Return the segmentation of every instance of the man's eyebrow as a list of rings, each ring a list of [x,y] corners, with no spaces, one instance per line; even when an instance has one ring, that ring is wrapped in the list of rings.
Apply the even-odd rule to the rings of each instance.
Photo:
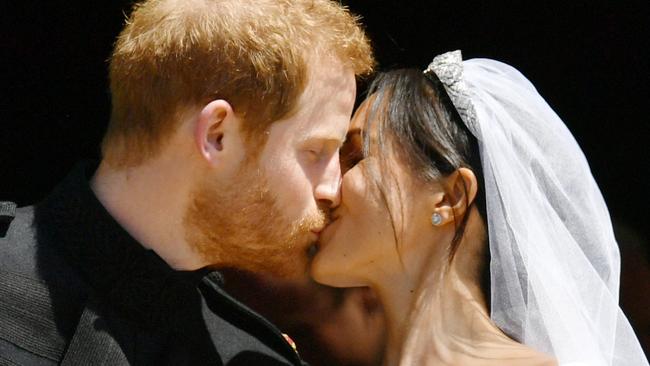
[[[342,139],[336,135],[315,133],[308,135],[302,137],[304,142],[314,141],[318,141],[319,143],[323,143],[327,144],[332,145],[342,146],[345,140],[345,137]]]

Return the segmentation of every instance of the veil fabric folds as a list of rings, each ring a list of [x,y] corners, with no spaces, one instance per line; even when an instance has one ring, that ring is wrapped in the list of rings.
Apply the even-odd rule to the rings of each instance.
[[[425,72],[433,72],[441,81],[464,122],[478,140],[484,176],[491,261],[491,318],[502,330],[514,339],[537,350],[554,356],[561,365],[647,366],[648,362],[630,325],[618,305],[620,258],[607,207],[582,151],[566,126],[525,77],[511,66],[489,59],[474,59],[463,62],[460,50],[437,56]]]

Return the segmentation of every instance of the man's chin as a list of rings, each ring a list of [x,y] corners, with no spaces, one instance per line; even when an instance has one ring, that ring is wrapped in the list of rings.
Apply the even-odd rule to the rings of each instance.
[[[278,268],[252,268],[238,267],[237,269],[251,273],[261,278],[266,278],[270,281],[274,281],[298,283],[305,283],[311,280],[308,265],[298,266],[292,263],[291,266],[285,266],[278,270]]]
[[[310,269],[312,260],[318,249],[317,244],[310,240],[306,244],[296,245],[296,249],[289,251],[283,253],[280,261],[276,261],[272,264],[266,261],[264,266],[256,272],[267,275],[279,279],[295,281],[308,281],[311,279],[310,274]]]
[[[310,270],[309,265],[310,261],[305,254],[303,257],[292,261],[288,261],[273,268],[268,268],[265,272],[266,275],[277,279],[295,281],[308,281],[310,278]]]
[[[286,252],[273,256],[260,253],[259,257],[262,261],[255,261],[247,263],[241,263],[235,267],[251,272],[261,276],[270,277],[281,280],[298,281],[306,281],[310,279],[310,266],[311,260],[310,253],[312,245],[309,245],[300,250],[297,250],[292,253]]]

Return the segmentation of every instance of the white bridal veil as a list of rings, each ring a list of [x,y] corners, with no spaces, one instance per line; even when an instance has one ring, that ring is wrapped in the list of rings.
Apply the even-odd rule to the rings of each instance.
[[[463,62],[460,50],[437,56],[424,73],[433,72],[441,81],[464,122],[478,140],[484,174],[491,259],[491,317],[501,329],[516,340],[533,348],[554,356],[561,365],[607,365],[626,366],[649,365],[630,325],[618,305],[619,272],[620,268],[619,254],[607,208],[579,146],[565,125],[524,76],[511,66],[490,59],[474,59]]]

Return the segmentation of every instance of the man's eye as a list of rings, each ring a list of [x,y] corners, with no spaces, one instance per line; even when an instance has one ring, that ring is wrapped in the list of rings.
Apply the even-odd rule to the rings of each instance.
[[[304,153],[307,158],[308,159],[313,162],[317,162],[323,158],[323,151],[316,149],[306,149]]]

